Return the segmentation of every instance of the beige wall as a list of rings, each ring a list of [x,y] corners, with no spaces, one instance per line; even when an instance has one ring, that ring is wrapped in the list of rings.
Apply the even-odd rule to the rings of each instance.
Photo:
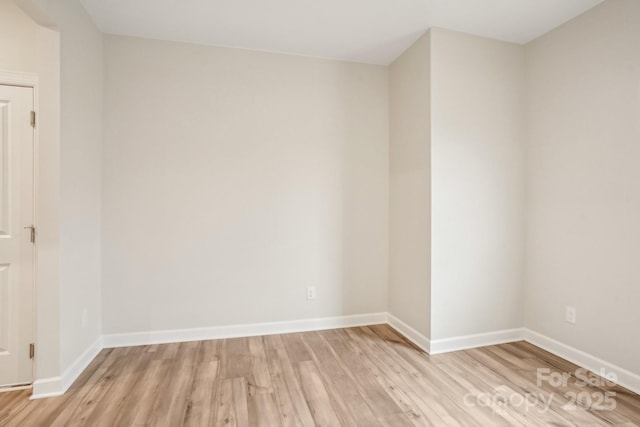
[[[388,295],[390,312],[431,340],[436,340],[522,327],[524,219],[524,50],[521,46],[436,28],[432,29],[390,66],[390,275]]]
[[[11,0],[0,0],[0,33],[2,36],[0,39],[0,70],[37,73],[38,69],[38,63],[36,53],[38,42],[37,38],[38,26]]]
[[[61,373],[60,364],[60,307],[58,303],[60,299],[60,199],[59,195],[60,185],[60,36],[58,32],[44,27],[38,27],[38,48],[37,53],[39,73],[39,114],[37,126],[38,137],[37,162],[37,197],[36,224],[38,228],[37,241],[37,299],[36,303],[37,311],[36,323],[37,331],[36,374],[38,379],[54,377]]]
[[[83,353],[101,334],[101,272],[100,268],[101,204],[102,78],[102,36],[78,1],[50,0],[43,5],[43,10],[56,24],[60,32],[61,100],[60,132],[60,284],[61,366],[63,371]]]
[[[103,332],[115,333],[238,324],[386,311],[388,240],[388,73],[385,67],[106,35],[103,170]],[[317,286],[317,301],[306,301],[306,286]]]
[[[610,0],[535,41],[527,46],[528,131],[527,270],[526,327],[634,372],[640,374],[640,342],[638,338],[640,287],[640,220],[640,54],[640,2],[633,0]],[[567,304],[577,308],[577,324],[573,325],[564,321]]]
[[[431,28],[431,222],[432,226],[431,259],[431,339],[439,339],[522,327],[524,199],[524,138],[523,105],[524,51],[522,46],[440,29]]]
[[[390,245],[388,302],[389,312],[425,336],[430,337],[430,312],[431,210],[430,117],[430,41],[428,32],[390,65],[390,102],[389,107],[390,123],[389,178]]]

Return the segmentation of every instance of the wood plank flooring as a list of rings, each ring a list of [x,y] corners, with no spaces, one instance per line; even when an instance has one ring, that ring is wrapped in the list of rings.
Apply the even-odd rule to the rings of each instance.
[[[540,382],[538,370],[547,368],[546,375],[576,372],[577,366],[525,342],[521,342],[433,356],[423,353],[386,325],[291,334],[146,346],[103,350],[63,397],[29,401],[30,390],[0,393],[0,425],[5,426],[269,426],[529,426],[640,426],[640,397],[618,386],[581,386],[572,374],[565,384],[555,384],[546,377]],[[602,408],[593,407],[602,398]]]

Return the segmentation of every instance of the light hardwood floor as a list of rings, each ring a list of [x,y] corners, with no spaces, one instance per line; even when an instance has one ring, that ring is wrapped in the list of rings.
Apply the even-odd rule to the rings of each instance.
[[[640,397],[620,387],[580,387],[573,375],[565,386],[554,387],[547,381],[538,382],[537,368],[547,368],[553,373],[574,373],[577,366],[525,342],[521,342],[433,356],[424,354],[386,325],[282,335],[112,349],[103,350],[63,397],[29,401],[29,390],[0,394],[0,426],[129,426],[134,425],[173,426],[418,426],[567,425],[590,426],[616,425],[628,427],[640,424]],[[567,409],[572,393],[597,400],[607,392],[614,392],[615,410]],[[530,408],[522,403],[528,398]],[[545,401],[552,404],[545,411]]]

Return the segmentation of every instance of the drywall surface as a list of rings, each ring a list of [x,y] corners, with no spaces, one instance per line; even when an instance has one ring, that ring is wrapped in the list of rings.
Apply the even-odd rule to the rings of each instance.
[[[36,379],[56,377],[61,371],[60,367],[61,337],[60,326],[60,146],[60,34],[56,31],[43,27],[38,27],[38,76],[39,80],[37,130],[38,137],[37,158],[37,179],[36,218],[37,234],[36,257],[37,263],[36,278],[37,282],[36,303]]]
[[[607,1],[537,40],[527,45],[528,128],[526,310],[526,327],[639,374],[640,370],[640,341],[638,337],[640,289],[640,220],[640,78],[640,2],[632,0]],[[577,308],[577,324],[565,323],[566,305]]]
[[[101,273],[100,268],[101,202],[102,76],[102,35],[78,1],[52,0],[37,0],[29,6],[38,8],[57,28],[60,34],[60,93],[59,204],[60,316],[61,368],[64,372],[101,334]]]
[[[37,47],[37,35],[38,27],[12,0],[0,0],[0,31],[2,35],[0,39],[0,70],[6,71],[38,73],[38,66],[36,53]]]
[[[430,41],[428,32],[399,57],[390,67],[389,85],[390,143],[389,189],[390,235],[389,286],[388,294],[389,312],[428,338],[430,334],[430,309],[431,217],[430,110]]]
[[[388,260],[388,73],[385,67],[116,36],[105,36],[103,180],[103,332],[115,333],[238,324],[386,311]],[[317,300],[306,301],[306,287],[316,286]]]
[[[522,327],[524,221],[524,135],[523,110],[524,50],[522,46],[440,29],[431,28],[431,150],[432,231],[431,262],[432,340]]]

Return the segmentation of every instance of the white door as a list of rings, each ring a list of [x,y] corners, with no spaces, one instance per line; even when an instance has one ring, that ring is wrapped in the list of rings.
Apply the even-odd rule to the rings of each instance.
[[[34,245],[35,233],[33,228],[34,214],[34,133],[31,123],[31,112],[33,108],[33,88],[0,85],[0,387],[32,383],[33,377],[33,365],[30,352],[30,345],[33,341],[34,329],[33,303],[34,293]]]

